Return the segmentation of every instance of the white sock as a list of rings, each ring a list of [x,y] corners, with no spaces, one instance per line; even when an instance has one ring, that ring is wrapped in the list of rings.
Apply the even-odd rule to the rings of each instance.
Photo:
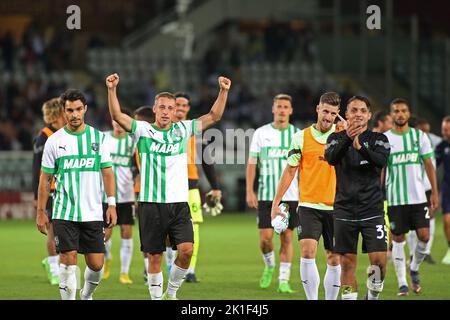
[[[339,265],[335,266],[327,265],[326,273],[324,278],[325,298],[327,300],[337,300],[340,289],[340,284],[341,266]]]
[[[111,255],[112,241],[110,238],[109,240],[105,242],[105,260],[108,261],[111,259]]]
[[[407,286],[406,273],[406,265],[404,248],[405,244],[405,241],[401,242],[397,242],[393,241],[392,256],[399,287],[403,286]]]
[[[413,231],[410,231],[407,237],[408,244],[409,250],[409,256],[412,257],[415,251],[416,245],[418,240],[417,237],[416,232],[412,230]]]
[[[301,258],[300,261],[300,274],[304,290],[308,300],[318,300],[318,291],[320,283],[320,278],[315,259],[311,259]]]
[[[288,282],[290,278],[291,267],[291,263],[289,262],[280,262],[279,275],[279,282]]]
[[[368,300],[378,300],[379,295],[381,292],[382,291],[377,291],[371,290],[368,286]],[[377,286],[381,286],[381,290],[382,290],[384,283],[384,281],[378,281]]]
[[[430,226],[429,230],[430,235],[429,236],[429,240],[427,243],[426,251],[425,251],[427,255],[430,255],[431,253],[431,248],[433,243],[435,231],[435,218],[431,218],[430,221]]]
[[[275,256],[274,251],[271,251],[271,252],[264,254],[264,253],[262,254],[264,262],[266,266],[266,267],[270,268],[274,268],[275,266]]]
[[[171,266],[174,262],[176,258],[177,252],[177,250],[173,250],[172,247],[166,247],[166,251],[165,255],[166,261],[166,266]]]
[[[103,272],[103,268],[99,271],[95,271],[91,270],[87,265],[84,274],[84,286],[82,289],[82,298],[83,300],[92,299],[92,295],[100,283]]]
[[[420,265],[423,261],[426,255],[426,251],[427,243],[424,242],[419,240],[417,243],[415,251],[413,257],[410,267],[411,272],[412,271],[418,271]]]
[[[148,287],[150,295],[152,300],[161,300],[161,299],[163,292],[163,274],[164,273],[161,272],[154,274],[148,274]]]
[[[59,255],[54,255],[56,256],[48,256],[48,258],[47,258],[50,268],[50,270],[54,276],[59,276]]]
[[[149,272],[148,274],[149,267],[149,264],[148,257],[146,257],[145,256],[144,261],[145,269],[148,276]]]
[[[128,274],[129,272],[132,257],[133,251],[133,239],[122,239],[121,242],[120,254],[121,262],[121,273],[125,273]]]
[[[183,282],[187,273],[187,269],[184,269],[180,267],[173,263],[168,283],[167,292],[167,296],[171,298],[176,298],[176,294]]]
[[[356,292],[351,292],[353,293],[348,293],[346,294],[342,293],[342,297],[341,295],[342,300],[357,300],[357,297],[358,293]]]
[[[77,265],[71,265],[67,266],[64,264],[60,264],[60,278],[59,289],[62,300],[75,300],[76,296],[77,285],[76,276],[76,271]]]

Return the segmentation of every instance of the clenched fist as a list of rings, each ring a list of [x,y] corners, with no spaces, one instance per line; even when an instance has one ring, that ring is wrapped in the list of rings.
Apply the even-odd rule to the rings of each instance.
[[[113,73],[115,74],[109,75],[106,79],[106,84],[107,88],[111,89],[116,88],[119,82],[119,75],[117,73]]]
[[[231,80],[225,77],[221,76],[218,79],[219,85],[221,90],[229,90],[231,86]]]

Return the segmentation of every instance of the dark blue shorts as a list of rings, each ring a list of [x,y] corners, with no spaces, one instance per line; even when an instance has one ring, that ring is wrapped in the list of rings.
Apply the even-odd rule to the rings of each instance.
[[[441,199],[442,213],[445,214],[449,214],[450,212],[450,187],[448,186],[444,183],[442,186],[441,195]]]

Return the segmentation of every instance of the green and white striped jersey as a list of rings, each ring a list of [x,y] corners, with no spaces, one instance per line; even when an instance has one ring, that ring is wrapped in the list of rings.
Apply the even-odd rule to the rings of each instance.
[[[254,133],[250,147],[250,156],[258,159],[259,173],[259,177],[258,200],[263,201],[273,201],[276,193],[276,189],[284,169],[287,165],[288,153],[294,134],[299,130],[290,124],[286,129],[282,130],[276,128],[270,123],[257,129]],[[298,184],[298,171],[295,177],[282,199],[284,201],[298,201],[299,197]]]
[[[138,201],[143,202],[165,203],[188,202],[188,178],[187,169],[188,165],[187,154],[187,142],[191,135],[196,132],[196,120],[181,121],[176,123],[172,123],[170,128],[165,130],[160,129],[155,126],[144,121],[139,121],[133,120],[132,131],[136,141],[140,160],[140,189]]]
[[[400,134],[392,130],[385,133],[391,146],[391,151],[386,172],[386,189],[388,205],[390,206],[418,204],[427,202],[423,177],[422,172],[422,159],[432,158],[434,153],[430,141],[422,131],[414,128],[409,128],[408,133]]]
[[[91,221],[103,221],[102,198],[102,178],[101,169],[112,166],[109,149],[105,141],[105,134],[87,124],[85,130],[79,133],[74,133],[64,127],[59,130],[49,137],[45,145],[42,160],[42,172],[55,175],[55,193],[53,201],[52,219],[57,219],[82,222]]]
[[[105,142],[108,146],[110,151],[116,184],[116,203],[126,203],[135,201],[133,176],[131,168],[134,160],[134,156],[136,145],[132,137],[128,134],[119,138],[114,136],[112,131],[105,132],[106,138]],[[103,202],[107,202],[106,192],[103,192]]]

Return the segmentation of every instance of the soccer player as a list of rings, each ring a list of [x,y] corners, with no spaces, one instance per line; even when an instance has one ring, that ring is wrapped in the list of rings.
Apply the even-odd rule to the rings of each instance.
[[[380,133],[384,133],[392,129],[393,125],[393,121],[389,111],[382,110],[375,113],[373,117],[373,121],[374,123],[372,131]],[[388,232],[388,248],[387,257],[390,258],[392,254],[392,234],[390,230],[389,219],[387,213],[387,204],[385,184],[382,180],[382,190],[384,202],[385,221]]]
[[[286,166],[288,155],[288,151],[294,135],[298,130],[289,121],[293,111],[291,95],[279,94],[274,97],[272,106],[273,122],[256,129],[252,138],[246,173],[246,200],[249,207],[257,209],[258,215],[257,221],[259,230],[259,242],[265,267],[260,282],[260,287],[265,289],[270,286],[275,268],[275,256],[272,239],[274,231],[271,224],[271,209],[274,199],[277,185],[280,179],[283,170]],[[289,182],[286,194],[283,194],[283,202],[289,206],[289,227],[280,234],[280,260],[278,292],[285,293],[294,293],[289,285],[292,256],[293,258],[292,230],[298,226],[298,215],[296,211],[298,204],[298,174],[293,182]],[[259,179],[258,196],[253,190],[257,164],[259,168]]]
[[[192,219],[194,224],[194,242],[193,253],[185,281],[189,283],[194,283],[198,282],[195,272],[198,254],[200,238],[199,229],[203,219],[202,207],[200,193],[198,186],[199,176],[195,161],[196,153],[196,140],[194,135],[188,141],[188,148],[187,152],[188,160],[188,184],[189,188],[188,201]],[[201,152],[201,162],[203,170],[211,186],[211,194],[213,199],[220,202],[221,196],[221,192],[216,178],[216,174],[214,166],[209,159],[204,159],[205,153]],[[175,93],[176,101],[176,111],[172,120],[175,123],[182,121],[186,121],[190,108],[190,97],[185,93],[180,92]],[[171,246],[166,246],[166,260],[168,268],[168,272],[170,275],[170,269],[175,258],[175,253]],[[206,147],[207,143],[201,143]]]
[[[335,169],[325,161],[324,155],[326,140],[336,129],[334,123],[339,112],[340,98],[336,92],[327,92],[322,95],[316,108],[317,116],[317,122],[311,126],[295,134],[288,155],[288,163],[280,180],[272,206],[272,219],[279,213],[278,206],[289,185],[299,169],[299,182],[300,200],[298,210],[299,219],[298,236],[301,254],[300,265],[300,274],[304,290],[308,300],[317,300],[320,282],[320,277],[315,260],[317,252],[318,241],[322,235],[327,259],[327,268],[324,280],[325,296],[326,300],[336,300],[339,293],[341,268],[339,262],[339,256],[334,253],[333,236],[333,205],[335,194],[336,182]]]
[[[33,184],[34,198],[34,206],[36,210],[37,208],[39,178],[41,173],[41,165],[44,146],[48,138],[56,131],[63,127],[66,123],[63,111],[63,105],[61,99],[57,98],[54,98],[45,102],[42,108],[43,118],[46,125],[39,133],[34,140],[33,145],[32,186]],[[54,180],[51,181],[49,200],[46,205],[46,213],[49,220],[47,240],[47,245],[48,257],[42,260],[42,264],[47,273],[48,279],[53,286],[59,284],[59,256],[56,251],[54,237],[52,219],[51,220],[52,210],[52,202],[55,189]]]
[[[371,265],[367,285],[368,292],[366,297],[370,300],[377,300],[379,295],[382,291],[386,269],[387,239],[383,208],[383,197],[381,189],[381,171],[387,163],[390,150],[387,138],[384,134],[370,131],[368,127],[368,122],[371,117],[369,100],[362,96],[354,96],[348,100],[346,114],[348,125],[347,130],[332,134],[328,137],[325,152],[326,161],[335,167],[337,184],[334,206],[334,215],[335,219],[334,228],[335,252],[339,254],[342,268],[341,284],[343,300],[357,300],[358,289],[355,275],[357,260],[357,251],[359,234],[362,235],[363,252],[368,254]]]
[[[39,184],[36,224],[40,232],[46,234],[49,221],[45,212],[45,208],[49,195],[49,183],[54,175],[56,183],[53,210],[52,215],[56,249],[60,256],[60,278],[59,289],[62,300],[75,300],[76,296],[77,284],[76,272],[77,268],[77,252],[85,255],[86,266],[84,274],[84,286],[80,292],[80,299],[85,300],[90,300],[101,279],[105,248],[104,243],[104,223],[102,209],[101,177],[108,197],[108,209],[106,213],[106,222],[109,228],[116,224],[115,196],[115,188],[114,175],[109,150],[105,142],[105,135],[84,122],[84,117],[87,110],[86,99],[80,91],[69,88],[61,97],[64,107],[64,115],[69,123],[50,136],[45,144],[42,163],[42,172]]]
[[[138,108],[133,112],[134,119],[138,121],[145,121],[149,123],[154,123],[154,113],[152,107],[148,106],[142,106]],[[140,187],[140,177],[139,173],[140,167],[139,154],[135,152],[136,173],[135,180],[135,185],[134,189],[136,198],[135,205],[135,209],[139,208],[137,200],[139,195]],[[147,254],[143,251],[144,261],[144,269],[143,273],[144,277],[145,285],[147,285],[148,281],[147,273],[149,264],[148,263],[148,259]]]
[[[428,121],[424,119],[417,119],[416,124],[417,129],[422,130],[430,140],[431,145],[433,150],[443,139],[437,136],[430,132],[431,129]],[[435,216],[430,217],[430,235],[428,243],[427,241],[426,255],[424,261],[431,264],[435,264],[435,262],[431,255],[431,251],[432,245],[434,239],[435,227]],[[430,206],[431,188],[431,184],[428,179],[426,175],[426,171],[422,161],[422,175],[424,183],[428,206]],[[408,242],[410,258],[410,262],[412,262],[413,254],[417,241],[417,236],[415,232],[409,232],[408,237]],[[433,154],[432,160],[435,170],[436,168],[436,160]]]
[[[426,249],[429,238],[429,221],[438,205],[438,194],[435,170],[432,162],[433,152],[430,141],[422,130],[409,127],[408,122],[410,115],[408,102],[403,99],[394,99],[389,106],[394,122],[394,128],[385,133],[391,146],[391,152],[386,172],[386,185],[388,205],[388,214],[390,222],[390,227],[393,234],[393,243],[392,256],[399,286],[399,296],[406,296],[409,290],[406,278],[406,265],[404,248],[405,242],[405,234],[412,229],[417,233],[418,240],[410,267],[410,273],[413,291],[418,294],[421,290],[419,272],[419,267],[426,255]],[[428,205],[422,175],[422,161],[432,188],[430,200],[431,209]]]
[[[384,133],[392,129],[393,125],[393,121],[391,116],[389,112],[387,111],[382,110],[375,113],[373,119],[374,124],[372,130],[373,132]]]
[[[132,284],[132,280],[129,277],[129,272],[133,250],[132,227],[134,224],[134,207],[135,199],[132,166],[135,159],[135,143],[130,135],[122,129],[118,123],[112,121],[113,130],[106,132],[106,142],[109,146],[113,166],[113,170],[116,184],[116,197],[117,205],[116,209],[117,217],[117,224],[120,225],[121,239],[120,255],[121,265],[119,280],[121,284]],[[106,250],[105,257],[105,263],[103,279],[108,279],[110,275],[111,261],[112,233],[113,229],[106,229],[105,238],[105,246]],[[103,203],[103,211],[105,215],[108,207],[106,201],[106,194],[104,194]],[[124,113],[131,116],[131,111],[124,109]]]
[[[162,299],[176,299],[176,294],[182,283],[188,270],[193,250],[193,226],[188,203],[187,142],[191,135],[199,132],[209,127],[220,120],[223,114],[231,81],[223,76],[218,78],[220,89],[218,96],[209,113],[197,119],[173,123],[172,119],[176,110],[174,95],[167,92],[159,93],[155,98],[153,109],[155,116],[155,123],[151,124],[144,121],[137,121],[121,112],[116,90],[119,80],[118,74],[112,74],[106,78],[106,85],[108,89],[109,110],[114,121],[118,122],[125,130],[134,134],[141,164],[139,202],[138,210],[141,251],[148,253],[149,260],[148,283],[150,295],[153,300]],[[167,289],[163,296],[163,275],[161,269],[162,255],[166,247],[164,242],[169,234],[171,243],[177,247],[178,255],[171,269]]]
[[[444,231],[448,245],[449,246],[446,254],[442,260],[442,264],[450,265],[450,116],[446,116],[442,122],[441,128],[443,139],[443,141],[437,145],[436,150],[436,162],[437,166],[442,164],[444,169],[444,178],[442,184],[442,193],[441,195],[443,219]]]

